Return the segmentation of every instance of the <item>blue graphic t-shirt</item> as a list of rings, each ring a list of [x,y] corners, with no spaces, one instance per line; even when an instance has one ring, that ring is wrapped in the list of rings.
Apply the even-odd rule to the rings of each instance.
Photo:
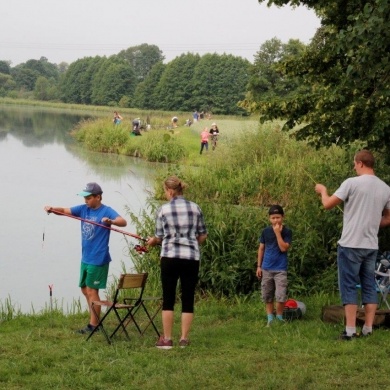
[[[100,266],[109,263],[111,259],[109,252],[109,244],[110,230],[87,222],[82,221],[81,224],[82,252],[82,257],[81,261],[86,264]],[[104,225],[101,218],[106,217],[113,220],[119,215],[116,211],[109,207],[102,204],[98,209],[92,209],[85,204],[83,205],[75,206],[70,209],[73,216],[82,218],[86,220]]]

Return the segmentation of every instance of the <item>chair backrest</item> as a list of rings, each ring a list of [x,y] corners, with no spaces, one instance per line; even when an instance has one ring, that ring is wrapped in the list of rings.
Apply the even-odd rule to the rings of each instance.
[[[149,273],[142,273],[138,274],[121,274],[118,283],[114,298],[114,303],[126,297],[120,292],[126,290],[134,290],[132,293],[133,298],[136,302],[137,305],[142,299],[143,294],[147,279]]]
[[[140,274],[122,274],[120,277],[118,285],[118,289],[144,288],[147,280],[148,274],[149,273],[142,273]]]

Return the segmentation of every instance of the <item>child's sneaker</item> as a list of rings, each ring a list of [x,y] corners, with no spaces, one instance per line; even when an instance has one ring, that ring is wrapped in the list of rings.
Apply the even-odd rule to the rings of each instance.
[[[160,349],[171,349],[173,346],[173,341],[171,340],[166,340],[162,335],[156,343],[155,346]]]
[[[360,336],[361,335],[357,333],[353,333],[351,336],[347,335],[347,333],[348,332],[344,331],[339,335],[338,339],[344,341],[351,341],[353,339],[359,338]]]

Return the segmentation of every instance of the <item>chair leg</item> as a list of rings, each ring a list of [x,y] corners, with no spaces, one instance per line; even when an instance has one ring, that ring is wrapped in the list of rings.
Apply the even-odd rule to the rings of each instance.
[[[390,310],[390,305],[387,299],[389,292],[389,287],[386,287],[385,291],[381,294],[380,302],[383,303],[384,301],[386,305],[389,310]],[[378,307],[380,307],[379,304]]]
[[[160,333],[157,328],[154,322],[154,319],[160,311],[162,307],[162,300],[161,302],[156,310],[153,314],[152,317],[149,313],[144,303],[145,302],[141,302],[141,305],[147,316],[149,320],[149,321],[141,333],[141,335],[144,335],[145,332],[150,325],[152,325],[158,337],[160,337]]]
[[[110,339],[112,339],[119,329],[122,328],[122,330],[125,334],[128,340],[130,340],[130,337],[126,329],[127,323],[125,325],[125,322],[128,318],[129,316],[132,317],[131,310],[128,311],[126,315],[122,319],[116,309],[114,309],[116,316],[119,322],[119,323],[115,329],[110,336]],[[127,321],[130,322],[131,318]]]
[[[125,332],[126,332],[125,328],[131,323],[129,322],[133,322],[140,335],[142,335],[142,332],[140,327],[135,319],[135,315],[139,308],[139,306],[138,305],[134,312],[129,312],[123,320],[122,323],[122,327]],[[119,325],[118,328],[117,327],[116,332],[119,328]]]
[[[112,311],[113,307],[110,307],[104,315],[100,320],[98,324],[88,336],[86,340],[87,341],[91,338],[93,334],[94,334],[100,329],[104,335],[108,343],[111,344],[111,342],[109,337],[103,325],[103,322],[110,312]],[[95,315],[96,317],[97,315],[97,314],[94,308],[94,306],[92,303],[92,309]]]

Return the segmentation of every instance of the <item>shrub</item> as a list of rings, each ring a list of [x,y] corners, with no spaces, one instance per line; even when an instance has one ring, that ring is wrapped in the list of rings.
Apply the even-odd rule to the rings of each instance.
[[[127,128],[123,124],[115,125],[106,119],[98,119],[96,120],[90,120],[81,122],[73,131],[72,133],[79,142],[83,142],[88,149],[97,152],[104,152],[117,153],[128,141],[129,137]]]
[[[132,137],[126,147],[126,154],[133,155],[139,155],[149,161],[166,163],[171,162],[176,162],[187,156],[188,152],[180,140],[173,134],[166,131],[157,130],[145,132],[141,137]]]

